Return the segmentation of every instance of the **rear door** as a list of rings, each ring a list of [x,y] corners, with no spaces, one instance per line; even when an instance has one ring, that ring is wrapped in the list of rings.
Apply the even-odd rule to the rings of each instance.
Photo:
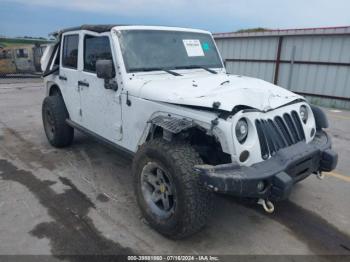
[[[108,59],[113,61],[114,67],[116,66],[116,59],[111,43],[110,34],[106,33],[98,34],[99,33],[88,32],[83,35],[83,41],[80,46],[83,51],[83,65],[82,72],[79,79],[80,90],[82,109],[83,126],[101,136],[113,142],[117,142],[122,139],[122,124],[121,115],[120,90],[115,91],[107,88],[106,90],[104,80],[96,77],[96,61],[100,59]]]
[[[71,120],[77,123],[81,124],[82,120],[82,116],[80,94],[80,88],[78,85],[79,76],[80,72],[79,67],[79,56],[81,51],[79,50],[80,36],[80,32],[70,32],[62,35],[61,47],[59,51],[60,63],[59,75],[57,81],[60,88]]]

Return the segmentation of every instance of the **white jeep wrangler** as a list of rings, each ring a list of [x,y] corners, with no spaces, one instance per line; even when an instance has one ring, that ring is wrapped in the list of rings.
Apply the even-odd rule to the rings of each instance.
[[[171,238],[182,238],[194,233],[204,226],[212,208],[212,197],[214,192],[255,199],[269,212],[273,211],[273,202],[287,198],[294,184],[310,175],[334,169],[337,163],[337,154],[331,150],[331,141],[323,129],[328,126],[326,116],[319,108],[309,105],[303,97],[259,79],[227,74],[211,34],[207,31],[179,28],[144,26],[86,25],[56,32],[57,43],[47,48],[42,60],[47,95],[43,102],[42,113],[44,128],[49,142],[57,148],[71,145],[75,129],[81,130],[134,156],[132,169],[136,196],[143,215],[151,226],[164,235]]]

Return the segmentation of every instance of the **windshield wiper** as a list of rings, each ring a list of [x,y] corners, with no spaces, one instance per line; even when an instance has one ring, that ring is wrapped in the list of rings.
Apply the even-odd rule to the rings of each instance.
[[[187,66],[183,66],[175,67],[177,69],[194,69],[198,68],[203,69],[213,74],[217,74],[217,72],[207,67],[198,65],[191,65]]]
[[[174,71],[167,69],[161,69],[164,71],[175,76],[182,76],[182,75]]]
[[[133,72],[141,72],[158,71],[163,71],[175,76],[182,76],[182,75],[176,72],[170,70],[166,68],[134,68],[136,69],[131,69],[128,71]]]

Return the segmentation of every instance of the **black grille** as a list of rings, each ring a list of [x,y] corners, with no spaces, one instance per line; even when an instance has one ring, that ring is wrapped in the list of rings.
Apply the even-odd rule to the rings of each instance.
[[[279,149],[287,147],[301,141],[305,140],[305,137],[301,121],[297,112],[293,110],[290,115],[286,113],[282,116],[277,116],[273,119],[266,119],[256,120],[255,122],[259,139],[261,150],[262,159],[266,159],[275,154]]]

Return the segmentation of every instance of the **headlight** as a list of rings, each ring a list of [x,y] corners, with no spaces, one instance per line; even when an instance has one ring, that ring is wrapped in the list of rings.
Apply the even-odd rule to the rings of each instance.
[[[241,118],[237,123],[235,129],[235,131],[237,139],[241,144],[244,143],[247,137],[248,133],[248,126],[247,121],[243,118]]]
[[[300,109],[299,113],[300,111],[300,116],[303,122],[306,123],[308,119],[308,110],[306,106],[305,105],[301,105],[303,106],[300,106]]]

